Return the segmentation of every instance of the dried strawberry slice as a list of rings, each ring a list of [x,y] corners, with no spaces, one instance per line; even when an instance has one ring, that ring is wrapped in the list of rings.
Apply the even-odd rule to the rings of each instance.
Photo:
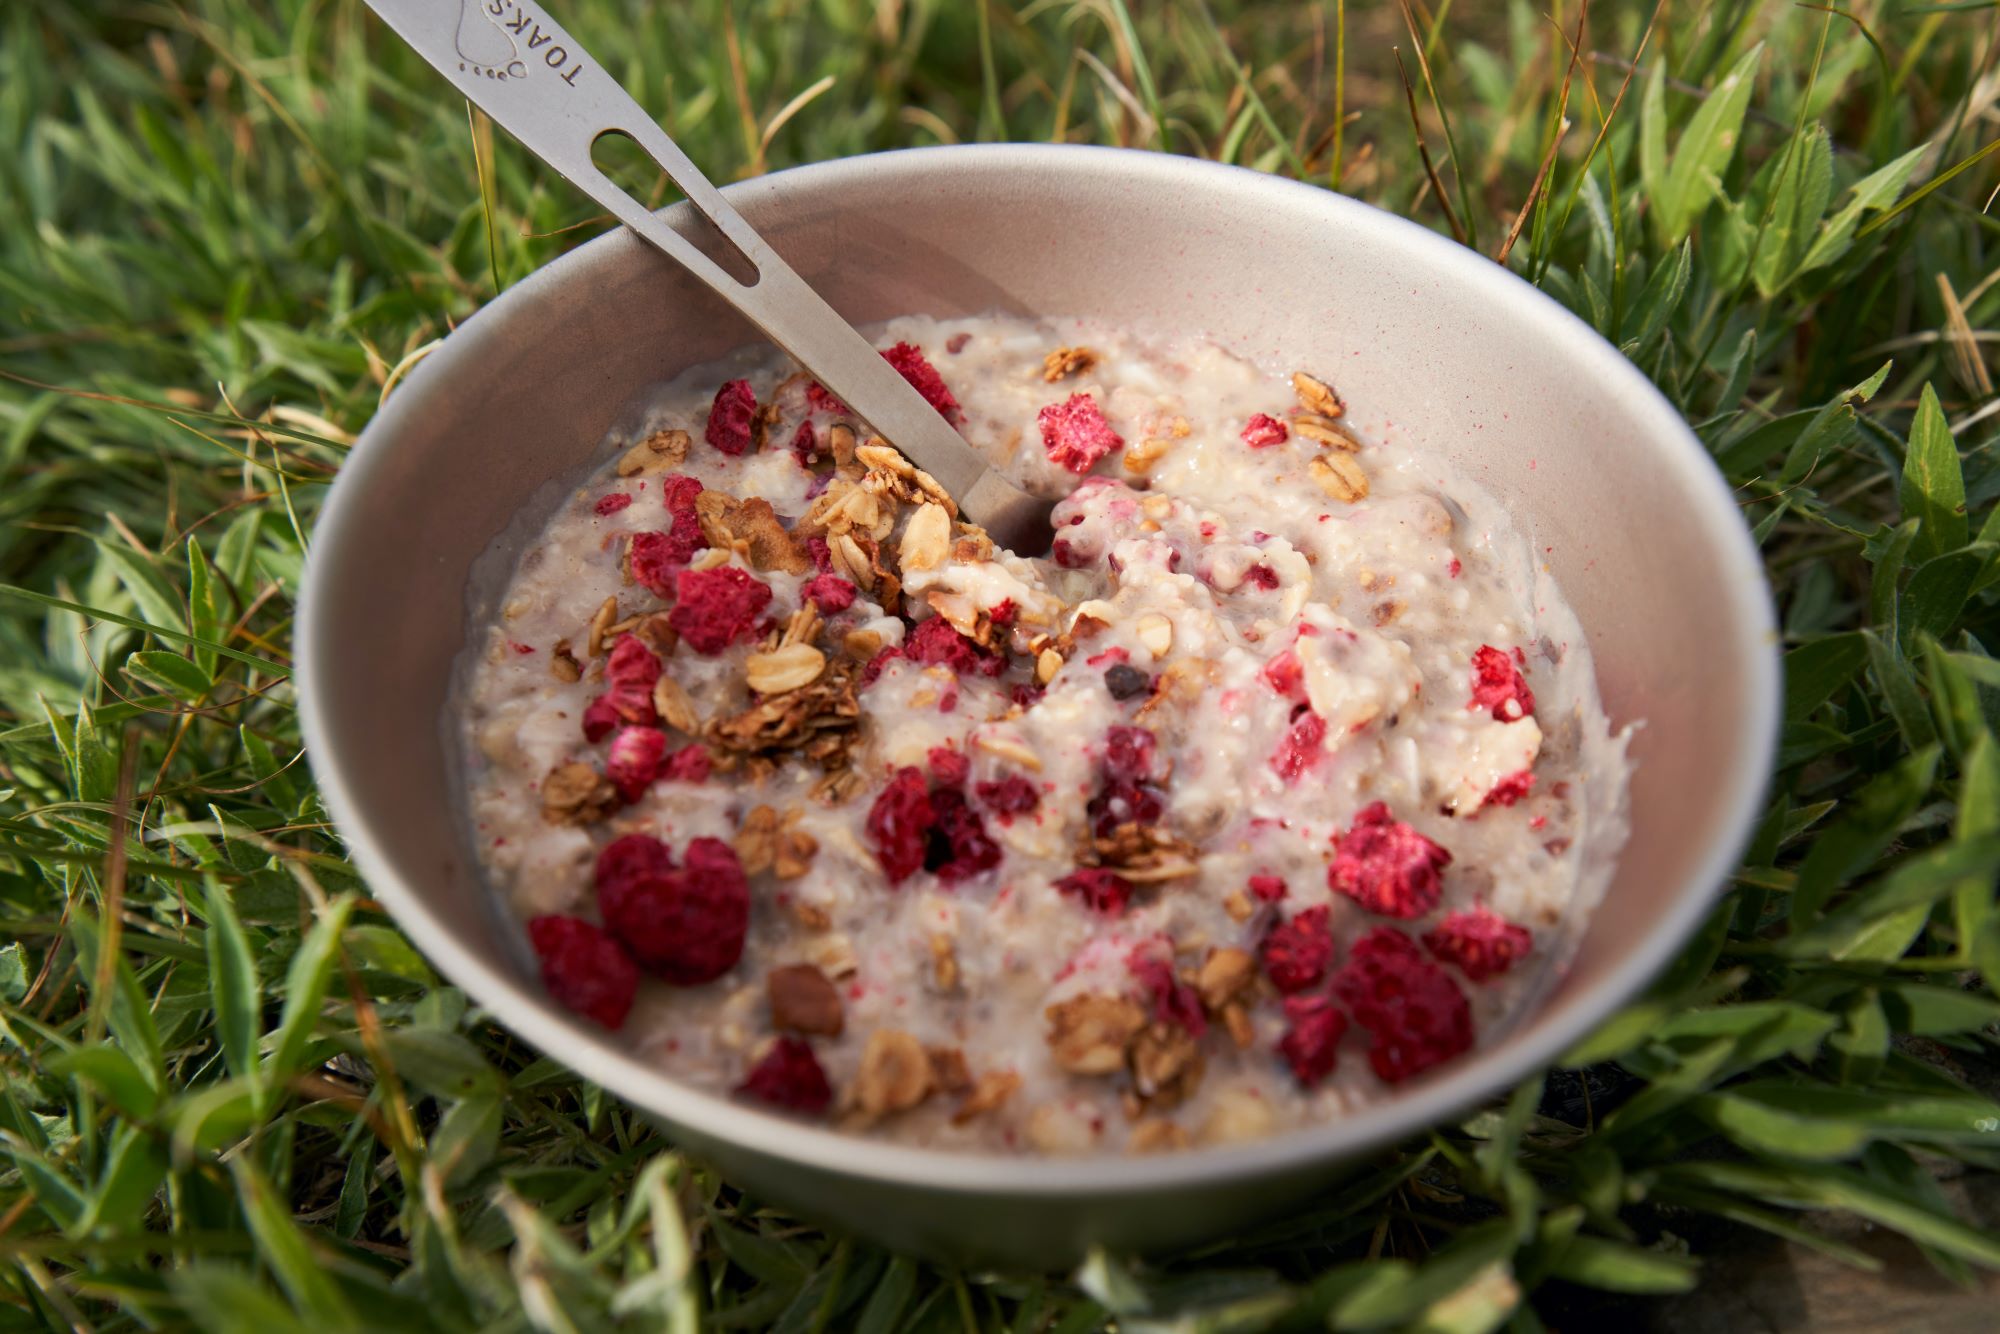
[[[532,918],[526,923],[530,941],[538,957],[543,984],[557,1002],[609,1030],[622,1028],[636,993],[639,972],[631,959],[613,938],[592,923],[576,917],[549,915]]]
[[[1285,423],[1260,411],[1249,418],[1241,434],[1243,440],[1251,449],[1263,449],[1282,444],[1290,435]]]
[[[899,769],[873,803],[864,825],[890,884],[899,884],[924,866],[930,829],[937,820],[923,772],[911,765]]]
[[[1278,1043],[1278,1049],[1303,1087],[1315,1087],[1333,1073],[1337,1065],[1338,1045],[1349,1025],[1348,1017],[1324,994],[1286,996],[1282,1005],[1288,1021],[1288,1029]]]
[[[1061,404],[1050,404],[1039,410],[1037,421],[1049,459],[1074,474],[1084,475],[1104,456],[1123,447],[1124,441],[1106,421],[1096,401],[1088,394],[1074,394]]]
[[[757,409],[755,394],[747,379],[734,379],[724,383],[716,393],[704,433],[706,442],[725,454],[736,456],[744,454],[752,445],[752,428]]]
[[[1473,910],[1449,913],[1422,940],[1425,947],[1435,958],[1454,964],[1472,981],[1482,983],[1507,971],[1532,950],[1532,936],[1529,931],[1482,906]]]
[[[770,587],[739,568],[730,566],[698,571],[681,571],[675,582],[679,601],[669,614],[669,624],[689,647],[704,655],[716,655],[755,630],[773,596]]]
[[[1385,803],[1376,802],[1360,811],[1349,830],[1341,836],[1327,877],[1331,889],[1352,899],[1371,912],[1404,919],[1419,917],[1434,909],[1441,893],[1441,871],[1453,861],[1448,851],[1407,824],[1392,819]]]
[[[714,838],[698,838],[689,843],[683,868],[607,881],[599,874],[599,905],[607,928],[643,967],[676,985],[697,985],[715,979],[733,967],[741,956],[749,918],[749,883],[731,846]]]
[[[1331,965],[1335,947],[1330,927],[1328,907],[1321,905],[1303,910],[1271,930],[1263,942],[1261,954],[1264,967],[1274,986],[1286,993],[1302,991],[1318,983]]]
[[[801,1038],[779,1037],[736,1089],[740,1093],[775,1107],[811,1115],[822,1115],[831,1104],[833,1095],[829,1082],[810,1045]]]
[[[1470,1009],[1463,995],[1441,967],[1424,956],[1412,940],[1392,927],[1377,927],[1351,946],[1348,962],[1334,974],[1333,993],[1350,1009],[1355,1021],[1370,1034],[1370,1066],[1386,1083],[1397,1084],[1469,1050],[1474,1041]]]
[[[1059,892],[1082,900],[1087,907],[1106,916],[1121,914],[1132,897],[1134,887],[1131,883],[1114,872],[1101,868],[1080,868],[1054,882]]]
[[[1502,650],[1486,644],[1473,654],[1474,679],[1470,709],[1488,709],[1495,720],[1507,722],[1530,716],[1535,712],[1535,698],[1513,659]]]

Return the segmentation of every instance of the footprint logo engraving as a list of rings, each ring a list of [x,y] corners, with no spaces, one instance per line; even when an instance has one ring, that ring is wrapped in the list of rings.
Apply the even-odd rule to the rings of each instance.
[[[513,38],[494,22],[494,16],[501,12],[501,6],[493,0],[461,0],[461,14],[455,41],[464,68],[489,78],[499,79],[522,78],[527,71]]]

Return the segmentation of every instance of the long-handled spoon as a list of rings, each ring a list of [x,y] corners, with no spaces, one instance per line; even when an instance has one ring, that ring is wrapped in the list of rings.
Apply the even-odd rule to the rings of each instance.
[[[516,139],[644,239],[705,283],[952,495],[967,519],[983,526],[995,540],[1027,555],[1047,546],[1049,504],[1017,488],[990,467],[896,370],[759,236],[648,114],[548,15],[520,0],[367,0],[371,7],[411,46]],[[652,156],[694,207],[742,255],[756,275],[741,282],[604,175],[591,159],[594,141],[608,133],[624,133]]]

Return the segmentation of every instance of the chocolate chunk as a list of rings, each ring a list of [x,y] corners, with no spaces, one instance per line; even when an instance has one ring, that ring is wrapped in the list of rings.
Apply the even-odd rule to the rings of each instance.
[[[1150,692],[1153,683],[1151,677],[1146,673],[1125,663],[1118,663],[1105,670],[1104,681],[1109,692],[1115,699],[1124,700]]]
[[[810,964],[796,964],[774,969],[766,978],[773,1027],[782,1031],[831,1036],[838,1036],[844,1028],[844,1008],[838,991],[820,969]]]

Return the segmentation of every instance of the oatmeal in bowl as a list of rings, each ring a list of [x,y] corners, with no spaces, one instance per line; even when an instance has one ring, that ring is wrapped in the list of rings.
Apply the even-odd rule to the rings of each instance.
[[[487,879],[523,925],[550,995],[680,1080],[751,1103],[901,1143],[1031,1154],[1138,1153],[1253,1139],[1341,1117],[1466,1054],[1536,1000],[1599,894],[1625,830],[1625,742],[1610,732],[1579,628],[1532,548],[1492,500],[1373,408],[1358,430],[1328,367],[1267,367],[1206,341],[1075,319],[896,319],[874,333],[884,355],[967,439],[1028,488],[1057,499],[1051,551],[1032,558],[995,547],[938,486],[768,348],[689,371],[647,396],[520,554],[459,669],[455,701],[470,840]]]

